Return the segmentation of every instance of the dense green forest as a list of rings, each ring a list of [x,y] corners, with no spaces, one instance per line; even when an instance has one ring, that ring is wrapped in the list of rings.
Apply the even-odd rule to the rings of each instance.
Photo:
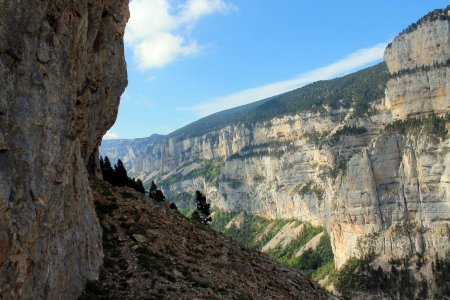
[[[354,107],[354,115],[361,115],[369,111],[370,103],[384,96],[384,92],[386,84],[390,77],[385,63],[383,62],[374,66],[351,74],[346,76],[330,80],[315,82],[299,89],[246,105],[216,113],[201,119],[186,126],[170,134],[169,137],[184,138],[199,136],[232,124],[243,124],[247,126],[251,126],[257,122],[268,121],[276,117],[282,117],[288,115],[294,115],[306,111],[323,111],[325,105],[336,109],[341,107],[346,108]]]

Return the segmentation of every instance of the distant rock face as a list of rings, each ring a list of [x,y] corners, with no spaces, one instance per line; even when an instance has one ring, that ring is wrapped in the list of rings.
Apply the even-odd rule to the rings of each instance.
[[[421,22],[415,30],[410,30],[396,37],[391,45],[387,47],[384,57],[389,70],[394,76],[388,83],[386,91],[386,104],[392,111],[393,116],[398,119],[404,119],[410,116],[419,116],[444,113],[450,110],[450,21],[438,19],[432,22]],[[450,13],[448,9],[444,16]]]
[[[103,135],[115,121],[120,97],[127,82],[123,45],[124,28],[129,16],[127,0],[88,1],[74,0],[62,0],[0,1],[0,299],[72,299],[78,296],[86,280],[97,276],[102,257],[101,236],[88,183],[88,173],[95,174],[97,149]]]
[[[385,52],[384,58],[391,74],[395,74],[405,70],[412,70],[423,67],[433,67],[433,65],[445,63],[450,57],[450,24],[448,20],[437,20],[430,22],[423,22],[415,29],[400,35],[396,37],[392,43],[388,46]]]

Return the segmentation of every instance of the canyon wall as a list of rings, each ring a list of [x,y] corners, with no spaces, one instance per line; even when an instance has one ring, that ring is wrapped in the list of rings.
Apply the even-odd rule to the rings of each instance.
[[[388,262],[402,259],[412,266],[425,258],[425,266],[416,272],[418,277],[430,278],[431,262],[437,257],[444,257],[450,249],[450,140],[448,135],[450,106],[449,72],[450,52],[449,9],[434,12],[398,36],[386,50],[384,58],[391,77],[385,85],[385,96],[380,99],[367,99],[370,107],[368,113],[356,114],[354,108],[334,108],[326,107],[251,124],[237,123],[196,137],[160,136],[150,141],[107,141],[102,146],[102,154],[114,159],[121,157],[133,174],[148,182],[154,179],[161,184],[165,192],[174,199],[191,194],[197,189],[204,191],[215,206],[230,211],[243,211],[271,218],[293,218],[325,226],[331,237],[336,266],[340,267],[351,257],[375,256],[373,263],[387,269]]]
[[[124,28],[129,16],[128,1],[107,0],[73,1],[62,0],[44,1],[0,1],[0,228],[0,299],[74,299],[79,295],[87,279],[96,279],[102,259],[101,230],[94,210],[92,196],[88,183],[88,173],[96,175],[98,147],[104,134],[115,121],[120,97],[127,82],[123,40]]]

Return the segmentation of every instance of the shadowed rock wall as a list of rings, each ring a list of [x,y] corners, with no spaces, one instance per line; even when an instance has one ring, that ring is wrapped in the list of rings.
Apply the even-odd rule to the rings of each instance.
[[[88,183],[88,171],[94,175],[96,171],[95,155],[103,135],[115,121],[120,97],[127,83],[123,41],[124,28],[129,16],[127,0],[89,0],[8,1],[0,0],[0,298],[42,299],[75,298],[79,295],[86,279],[96,277],[102,257],[100,228],[95,213]]]

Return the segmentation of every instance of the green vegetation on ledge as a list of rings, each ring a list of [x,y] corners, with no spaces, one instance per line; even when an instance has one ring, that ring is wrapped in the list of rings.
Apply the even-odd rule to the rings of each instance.
[[[443,258],[437,258],[431,262],[431,271],[434,277],[435,289],[433,295],[428,287],[429,283],[423,278],[415,276],[410,266],[412,257],[408,259],[389,260],[390,266],[385,269],[373,266],[373,257],[367,257],[362,259],[356,258],[349,259],[343,267],[333,275],[335,288],[345,299],[349,299],[358,295],[359,293],[380,295],[384,298],[389,299],[445,299],[450,293],[450,252]],[[424,264],[416,263],[415,267],[417,272],[424,267]],[[417,253],[414,259],[418,262],[421,255]]]
[[[287,153],[293,152],[298,149],[294,142],[290,141],[273,141],[265,143],[256,145],[247,146],[243,147],[240,151],[229,156],[227,160],[241,159],[241,160],[246,158],[267,156],[280,158],[282,156]]]
[[[450,9],[450,5],[443,9],[436,9],[421,18],[417,21],[410,25],[405,29],[403,30],[399,36],[413,32],[418,29],[418,27],[422,24],[426,22],[432,22],[438,20],[446,21],[450,21],[450,17],[449,13]],[[389,43],[387,47],[390,48],[392,45],[392,43]]]
[[[224,162],[221,158],[217,160],[204,160],[200,161],[201,166],[195,169],[184,175],[179,170],[175,173],[160,181],[160,185],[165,189],[163,190],[168,190],[170,186],[174,184],[182,181],[200,177],[204,177],[207,182],[212,184],[217,185],[220,172],[220,168]],[[193,165],[195,162],[192,162]]]
[[[437,138],[444,139],[448,138],[448,131],[446,128],[446,124],[450,122],[450,113],[442,116],[433,116],[422,118],[411,118],[404,120],[399,120],[395,121],[391,124],[388,124],[385,128],[385,133],[397,133],[405,135],[408,134],[426,134]]]

